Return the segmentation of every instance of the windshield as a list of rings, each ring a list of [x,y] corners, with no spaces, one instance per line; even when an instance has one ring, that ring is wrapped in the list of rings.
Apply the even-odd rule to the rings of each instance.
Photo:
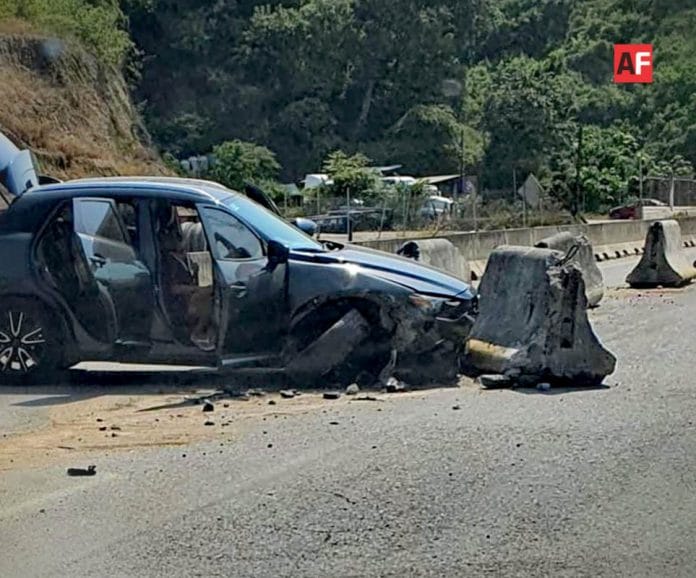
[[[235,195],[224,201],[225,205],[251,226],[266,240],[276,240],[291,250],[320,251],[325,250],[321,244],[284,220],[253,201],[239,195]]]

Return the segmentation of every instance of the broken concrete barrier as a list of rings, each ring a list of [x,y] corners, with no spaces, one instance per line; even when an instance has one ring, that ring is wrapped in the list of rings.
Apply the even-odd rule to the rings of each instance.
[[[588,307],[596,307],[604,296],[604,288],[603,277],[595,259],[592,245],[585,235],[574,235],[569,232],[562,232],[541,240],[534,246],[541,248],[556,250],[565,253],[569,261],[577,266],[582,271]]]
[[[468,262],[457,247],[453,243],[446,239],[439,239],[433,239],[413,240],[405,243],[398,249],[397,254],[413,259],[422,263],[445,271],[465,281],[470,282],[471,278],[471,270]]]
[[[689,283],[696,275],[696,269],[688,261],[682,249],[681,229],[678,222],[674,220],[656,221],[650,225],[646,238],[643,255],[639,263],[627,277],[626,282],[632,287],[641,288],[658,287],[678,287]]]
[[[577,265],[567,261],[563,253],[547,249],[523,247],[502,246],[492,252],[479,288],[480,310],[467,343],[464,363],[469,372],[476,374],[491,373],[502,374],[521,381],[550,381],[576,385],[597,384],[615,370],[616,358],[602,346],[590,325],[586,312],[587,304],[583,276]]]

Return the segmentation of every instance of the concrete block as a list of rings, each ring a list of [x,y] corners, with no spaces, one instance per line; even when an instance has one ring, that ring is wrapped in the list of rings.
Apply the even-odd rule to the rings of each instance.
[[[673,220],[656,221],[651,224],[646,237],[643,256],[638,264],[627,277],[626,281],[631,287],[642,288],[659,287],[677,287],[689,284],[696,275],[696,271],[683,252],[680,226],[678,222]]]
[[[571,263],[575,264],[582,272],[587,300],[589,307],[596,307],[604,296],[603,276],[596,262],[592,245],[585,235],[574,235],[569,232],[562,232],[537,242],[535,247],[550,249],[563,252]]]
[[[494,373],[507,375],[519,379],[558,382],[575,385],[597,384],[615,370],[616,358],[602,346],[590,325],[587,315],[587,302],[582,272],[575,264],[566,262],[564,253],[548,249],[505,246],[493,251],[479,288],[480,310],[467,343],[464,361],[466,367],[474,374]]]
[[[467,282],[471,282],[471,270],[468,262],[461,253],[449,240],[442,238],[432,239],[414,240],[404,243],[397,251],[398,254],[418,261],[422,263],[445,271]]]

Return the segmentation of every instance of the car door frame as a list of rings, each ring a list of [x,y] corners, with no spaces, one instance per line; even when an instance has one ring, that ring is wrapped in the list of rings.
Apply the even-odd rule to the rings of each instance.
[[[124,241],[123,245],[130,254],[131,264],[139,264],[148,275],[150,296],[154,305],[155,299],[155,292],[153,272],[141,255],[140,247],[134,247],[130,235],[117,206],[118,201],[129,198],[119,192],[114,195],[112,191],[89,191],[88,194],[72,197],[73,225],[76,234],[97,238],[96,236],[78,232],[80,224],[78,220],[84,218],[78,208],[81,203],[95,202],[107,203],[113,212]],[[150,349],[151,343],[150,337],[153,320],[152,316],[147,316],[145,325],[141,328],[145,334],[142,338],[136,341],[127,338],[130,337],[122,333],[126,329],[120,325],[124,312],[119,312],[120,306],[117,299],[109,292],[116,314],[116,334],[114,348],[121,346],[128,348],[136,348],[141,351]],[[136,207],[136,221],[140,227],[140,207]],[[98,263],[89,255],[85,254],[88,260],[94,263],[95,267],[99,267]],[[108,238],[102,237],[107,244],[111,242]],[[147,306],[145,310],[152,310]],[[99,282],[94,270],[93,273]]]

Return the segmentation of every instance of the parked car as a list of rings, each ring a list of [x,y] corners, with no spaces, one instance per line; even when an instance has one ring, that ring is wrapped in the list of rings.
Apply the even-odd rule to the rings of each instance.
[[[656,199],[646,198],[647,199],[638,200],[628,204],[613,208],[609,213],[609,218],[618,220],[625,219],[640,219],[640,207],[654,207],[667,206],[667,204]]]
[[[292,376],[301,376],[304,384],[329,379],[351,380],[365,369],[378,373],[379,365],[388,365],[398,351],[397,371],[410,363],[426,368],[426,355],[456,352],[462,345],[476,307],[476,297],[470,285],[448,274],[393,255],[347,245],[318,242],[247,197],[210,181],[172,178],[99,178],[39,186],[29,165],[16,163],[5,170],[3,183],[15,198],[0,218],[0,380],[15,381],[52,373],[82,361],[117,361],[215,366],[221,368],[261,367],[284,368]],[[456,367],[453,356],[446,358]]]
[[[364,231],[391,230],[393,223],[393,209],[368,208],[359,207],[350,209],[351,228],[353,232]],[[317,225],[316,226],[322,233],[339,234],[346,232],[346,225],[348,217],[348,210],[344,207],[339,209],[333,210],[324,215],[312,216],[309,220]]]
[[[435,195],[430,195],[424,202],[419,211],[419,215],[422,219],[429,220],[445,220],[451,218],[453,215],[455,207],[455,203],[452,199]]]

